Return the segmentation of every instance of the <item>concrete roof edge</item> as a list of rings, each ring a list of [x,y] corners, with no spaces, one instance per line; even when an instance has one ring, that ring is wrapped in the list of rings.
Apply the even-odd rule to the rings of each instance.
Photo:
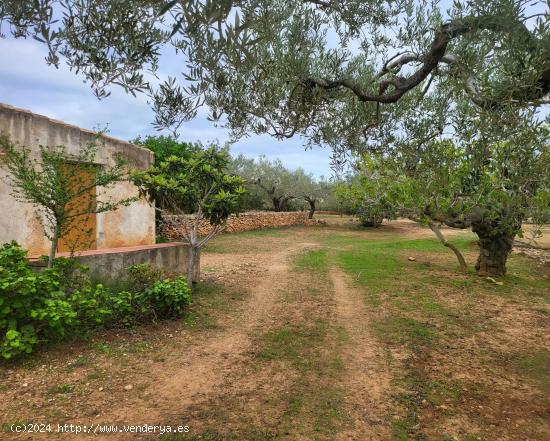
[[[73,124],[67,123],[63,121],[40,114],[33,112],[30,110],[21,108],[4,103],[0,102],[0,110],[5,110],[28,114],[35,117],[43,118],[55,124],[78,130],[86,134],[97,134],[92,130],[86,129],[79,126]],[[148,153],[152,157],[154,157],[154,153],[150,150],[145,147],[140,146],[118,138],[104,134],[100,134],[101,138],[130,146],[135,149],[143,151],[144,153]]]

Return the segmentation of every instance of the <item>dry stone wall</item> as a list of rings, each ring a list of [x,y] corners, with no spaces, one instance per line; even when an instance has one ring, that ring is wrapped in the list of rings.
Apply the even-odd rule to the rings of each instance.
[[[267,212],[256,211],[242,213],[238,216],[230,215],[225,232],[239,232],[269,228],[273,228],[297,225],[302,225],[310,223],[307,212]],[[159,235],[170,240],[182,240],[185,227],[185,223],[189,224],[190,220],[186,216],[172,215],[164,216],[159,229]],[[207,221],[203,221],[199,227],[199,234],[202,236],[206,235],[212,227]]]

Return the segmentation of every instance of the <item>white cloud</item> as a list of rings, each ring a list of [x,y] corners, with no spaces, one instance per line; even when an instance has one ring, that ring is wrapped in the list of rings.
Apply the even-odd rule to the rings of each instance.
[[[154,116],[144,95],[140,95],[136,98],[117,88],[112,89],[111,96],[101,101],[96,99],[88,85],[64,65],[57,69],[46,64],[44,47],[33,40],[0,39],[0,51],[3,61],[0,65],[0,102],[22,108],[89,129],[108,126],[111,135],[126,140],[139,136],[159,133],[151,126]],[[283,141],[279,141],[267,135],[261,136],[254,135],[243,139],[231,146],[231,151],[236,154],[240,153],[253,158],[263,154],[271,159],[280,158],[286,166],[292,169],[300,167],[317,175],[330,175],[329,158],[329,151],[321,148],[305,151],[299,138]],[[199,141],[206,142],[218,139],[222,143],[228,140],[228,133],[226,129],[218,127],[206,120],[206,111],[201,111],[196,119],[183,125],[180,130],[181,138],[190,141]],[[165,63],[172,75],[178,72],[177,67],[181,64],[175,55],[168,52],[165,56]]]

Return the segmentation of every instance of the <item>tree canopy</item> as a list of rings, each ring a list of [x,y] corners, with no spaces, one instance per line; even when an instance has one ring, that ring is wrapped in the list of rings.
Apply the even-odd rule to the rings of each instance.
[[[270,209],[276,211],[286,211],[300,209],[308,205],[312,211],[311,216],[319,204],[328,209],[334,209],[334,203],[332,195],[333,183],[322,177],[318,179],[300,167],[292,170],[284,166],[280,159],[270,160],[265,156],[261,156],[257,159],[249,158],[240,155],[232,159],[230,167],[232,173],[239,175],[245,180],[245,184],[248,191],[243,201],[246,209]]]
[[[193,282],[195,271],[199,264],[200,252],[210,239],[222,231],[230,215],[237,212],[240,206],[240,199],[245,192],[242,179],[238,176],[228,174],[227,169],[230,159],[228,151],[215,146],[196,151],[187,157],[171,156],[147,170],[134,173],[133,180],[143,194],[156,204],[157,208],[173,214],[190,215],[190,227],[185,226],[185,237],[190,247],[187,271],[187,281],[189,285]],[[199,237],[199,228],[204,219],[212,225],[211,231],[203,237]]]
[[[529,126],[529,120],[517,120],[520,124],[513,132],[504,131],[499,142],[476,139],[470,142],[445,140],[441,141],[433,140],[420,147],[415,143],[401,147],[399,152],[364,154],[357,167],[357,176],[339,193],[345,201],[351,200],[355,205],[351,204],[360,217],[392,218],[398,215],[405,216],[429,225],[445,245],[450,246],[437,229],[440,224],[455,228],[470,228],[479,238],[480,254],[476,267],[480,272],[501,275],[505,273],[506,259],[512,248],[514,237],[522,232],[522,224],[528,220],[537,225],[550,221],[550,153],[548,145],[548,127],[543,125]]]
[[[442,101],[446,113],[461,113],[464,103],[473,104],[479,112],[491,112],[502,107],[545,106],[550,88],[550,34],[547,2],[540,0],[456,0],[451,3],[435,0],[308,0],[296,2],[272,0],[190,0],[114,0],[98,2],[87,0],[44,0],[28,2],[5,0],[0,4],[1,31],[17,38],[32,37],[48,45],[48,63],[58,65],[64,59],[71,69],[84,75],[100,98],[107,95],[110,85],[118,85],[133,93],[146,92],[151,98],[158,127],[176,127],[196,114],[198,107],[207,106],[212,120],[223,119],[236,138],[248,133],[269,133],[280,138],[302,135],[312,144],[326,143],[342,150],[356,149],[366,146],[379,134],[387,135],[386,121],[402,121],[406,113],[416,110],[419,101]],[[176,50],[182,61],[182,76],[158,81],[146,72],[157,72],[162,56],[169,48]],[[436,118],[425,129],[424,137],[443,128]]]
[[[156,136],[148,135],[143,138],[138,137],[130,141],[131,143],[142,146],[150,150],[154,153],[155,164],[159,164],[171,156],[175,156],[188,159],[192,154],[198,152],[201,148],[201,144],[179,141],[173,137],[161,135],[162,136]]]

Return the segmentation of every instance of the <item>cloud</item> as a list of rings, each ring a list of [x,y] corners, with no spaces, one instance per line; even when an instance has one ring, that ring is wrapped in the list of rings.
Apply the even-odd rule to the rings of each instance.
[[[58,69],[47,65],[45,61],[45,49],[37,42],[30,40],[0,39],[0,52],[4,61],[0,65],[0,102],[23,108],[88,129],[108,127],[112,136],[127,140],[140,136],[159,133],[151,126],[154,116],[144,95],[140,95],[136,98],[114,87],[111,96],[103,100],[98,100],[93,94],[89,85],[63,65]],[[263,153],[270,159],[280,158],[285,165],[292,169],[301,167],[317,176],[331,174],[329,163],[329,150],[321,148],[305,151],[301,140],[297,138],[283,141],[279,141],[267,135],[262,136],[252,135],[239,141],[231,146],[231,151],[235,154],[241,153],[249,157],[257,157]],[[217,140],[223,143],[228,140],[228,131],[206,120],[205,116],[206,112],[201,112],[198,117],[182,126],[180,130],[181,138],[188,141],[200,141],[205,142]],[[173,53],[166,53],[161,67],[168,69],[162,75],[177,73],[182,64]]]

